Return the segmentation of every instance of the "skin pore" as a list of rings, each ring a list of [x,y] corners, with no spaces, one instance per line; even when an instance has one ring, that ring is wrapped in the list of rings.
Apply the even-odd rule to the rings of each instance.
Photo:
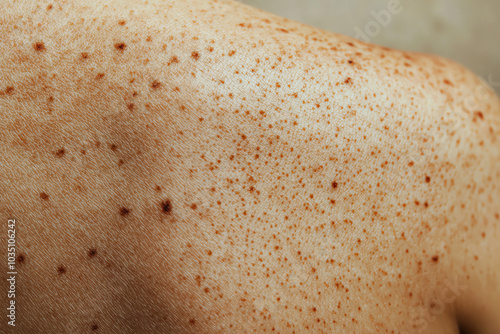
[[[0,322],[1,333],[421,333],[500,333],[500,184],[500,100],[489,87],[462,66],[440,57],[387,49],[304,25],[231,1],[194,0],[186,1],[45,1],[8,1],[7,11],[0,15],[0,128],[0,220],[17,219],[17,327]],[[4,269],[0,289],[9,290]],[[7,234],[2,232],[1,245],[7,245]],[[7,306],[7,295],[2,292],[0,302]]]

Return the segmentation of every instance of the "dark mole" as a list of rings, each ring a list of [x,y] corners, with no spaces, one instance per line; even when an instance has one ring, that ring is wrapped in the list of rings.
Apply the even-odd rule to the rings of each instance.
[[[19,254],[17,258],[17,262],[19,263],[23,263],[25,260],[25,256],[23,254]]]
[[[126,44],[122,42],[123,43],[115,43],[115,45],[114,45],[117,50],[124,51],[126,47]]]
[[[59,273],[59,274],[63,274],[66,273],[66,269],[65,267],[61,265],[61,266],[58,267],[57,270]]]
[[[95,248],[91,248],[90,250],[89,248],[88,254],[87,252],[88,257],[93,257],[97,254],[97,250]]]
[[[40,196],[40,198],[44,200],[48,200],[49,199],[49,195],[44,192],[41,192],[39,196]]]
[[[45,50],[45,46],[43,42],[36,42],[34,45],[34,49],[37,51],[43,51]]]
[[[426,209],[429,205],[428,202],[425,202],[424,205]]]
[[[348,60],[349,65],[350,64],[354,64],[355,63],[351,60]]]
[[[195,51],[193,51],[191,55],[191,56],[194,60],[198,60],[200,57],[199,53]]]
[[[91,324],[91,330],[94,331],[98,330],[99,326],[97,324],[93,324],[92,326]]]
[[[127,208],[123,207],[122,209],[121,207],[119,214],[120,212],[120,215],[124,217],[125,216],[127,216],[130,212],[131,211]]]
[[[162,211],[167,214],[171,212],[172,208],[171,202],[170,200],[166,200],[161,203]]]
[[[156,185],[155,188],[156,191],[161,191],[161,187],[158,185]]]
[[[338,187],[338,184],[335,180],[333,183],[332,181],[332,186],[334,189]]]
[[[191,209],[196,210],[197,208],[197,204],[194,203],[191,205]]]
[[[161,83],[157,80],[156,80],[152,82],[151,87],[154,89],[156,89],[160,87],[161,85]]]
[[[87,59],[89,56],[90,55],[86,52],[82,52],[81,54],[81,58],[83,59]]]
[[[194,325],[196,323],[195,319],[190,319],[189,322],[190,324]]]
[[[66,152],[64,148],[60,148],[62,149],[57,150],[55,153],[56,156],[60,158],[64,156]]]
[[[439,257],[440,256],[436,255],[432,257],[432,261],[436,263],[439,261]]]
[[[429,183],[431,179],[429,178],[431,177],[427,176],[426,175],[425,180],[428,184]]]
[[[113,151],[115,151],[117,149],[117,145],[115,144],[110,144],[109,148]]]

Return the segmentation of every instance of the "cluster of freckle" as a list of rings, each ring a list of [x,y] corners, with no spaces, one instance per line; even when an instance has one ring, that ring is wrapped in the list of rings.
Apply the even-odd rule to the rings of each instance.
[[[163,214],[170,215],[172,211],[172,204],[170,200],[166,199],[160,203],[160,210]],[[119,208],[119,215],[123,217],[127,216],[131,213],[131,209],[125,207]],[[90,248],[87,252],[88,258],[93,258],[97,256],[97,248]],[[60,265],[56,268],[59,275],[64,275],[68,271],[64,265]],[[24,263],[26,259],[25,255],[21,253],[17,258],[17,262],[20,264]],[[47,193],[41,192],[39,195],[42,200],[48,201],[50,197]],[[96,323],[91,325],[91,330],[95,331],[99,329],[99,327]],[[64,156],[64,150],[63,148],[60,156]],[[158,185],[156,190],[162,190]]]
[[[17,257],[17,262],[20,266],[26,262],[26,257],[27,256],[22,253],[20,253]],[[97,249],[95,248],[91,248],[87,251],[87,255],[90,259],[91,258],[95,257],[97,254]],[[66,267],[63,265],[58,265],[57,270],[58,274],[61,275],[65,274],[67,271]],[[92,331],[95,331],[99,329],[99,326],[96,324],[92,324],[90,327]],[[44,193],[42,193],[41,196],[43,199],[42,194],[48,197],[44,198],[46,199],[49,197]]]

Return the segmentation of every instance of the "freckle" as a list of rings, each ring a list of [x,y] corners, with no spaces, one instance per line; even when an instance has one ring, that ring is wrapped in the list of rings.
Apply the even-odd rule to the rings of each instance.
[[[81,54],[81,58],[83,59],[87,59],[89,56],[90,55],[86,52],[82,52]]]
[[[122,42],[123,43],[116,43],[114,44],[115,48],[116,49],[120,51],[124,51],[126,47],[126,44]]]
[[[55,155],[59,158],[63,157],[64,156],[66,152],[64,148],[62,148],[58,150],[55,153]]]
[[[196,210],[197,208],[197,204],[195,203],[194,202],[191,206],[192,211],[193,210]]]
[[[168,64],[169,65],[173,63],[179,63],[179,59],[175,56],[171,57],[171,58]]]
[[[475,115],[481,119],[482,121],[484,118],[484,116],[482,112],[481,111],[477,111],[476,110]]]
[[[208,250],[207,253],[210,257],[212,254],[213,254],[211,250]]]
[[[124,164],[124,160],[123,159],[119,159],[118,164],[118,166],[122,166]]]
[[[195,319],[190,319],[189,322],[192,326],[193,325],[196,323]]]
[[[93,257],[97,254],[97,250],[94,248],[90,248],[92,249],[89,249],[87,253],[88,257]]]
[[[161,192],[161,187],[158,185],[156,185],[155,188],[155,190],[159,192],[160,190]]]
[[[162,211],[167,214],[169,214],[171,212],[172,208],[171,202],[170,200],[166,200],[161,203],[161,205]]]
[[[237,52],[234,50],[230,50],[232,51],[229,51],[228,55],[231,56],[232,56]]]
[[[453,86],[453,83],[447,79],[446,80],[445,78],[444,83],[448,85]]]
[[[436,263],[439,261],[439,257],[440,256],[436,255],[432,257],[432,261]]]
[[[127,108],[131,111],[133,111],[135,107],[136,106],[132,103],[129,103],[127,106]]]
[[[426,208],[429,206],[428,202],[425,202],[424,205],[425,209]]]
[[[414,166],[414,162],[412,161],[413,162],[409,162],[408,165],[410,167]]]
[[[65,267],[61,265],[61,266],[58,267],[57,270],[59,274],[64,274],[66,273],[66,269]]]
[[[420,203],[417,199],[415,202],[415,203],[417,206],[421,204]]]
[[[47,6],[47,10],[51,10],[53,7],[53,5],[51,4]]]
[[[43,42],[36,42],[34,45],[34,49],[37,51],[43,51],[45,50],[45,46]]]
[[[118,24],[122,26],[126,24],[126,21],[125,20],[121,20],[117,22],[119,23]]]
[[[157,80],[156,80],[152,82],[151,87],[154,89],[158,89],[161,85],[161,83]]]
[[[115,144],[110,144],[109,148],[113,151],[115,151],[117,149],[117,145]]]
[[[349,77],[345,79],[344,84],[348,84],[352,82],[352,79]]]
[[[91,324],[91,330],[94,331],[98,330],[99,326],[97,324],[93,324],[92,326]]]
[[[14,87],[10,86],[5,89],[5,94],[12,94],[14,91]]]
[[[431,177],[427,176],[425,178],[425,182],[428,183],[429,183],[431,179],[429,178]]]
[[[39,195],[41,199],[46,200],[50,199],[49,198],[49,195],[44,192],[41,192]]]
[[[23,263],[25,261],[25,257],[22,253],[18,255],[17,258],[17,262],[19,263]]]
[[[124,207],[120,209],[119,214],[123,217],[127,216],[128,214],[129,216],[130,210],[127,208]]]
[[[195,51],[193,51],[191,55],[191,56],[194,60],[198,60],[200,57],[199,53]]]
[[[332,181],[332,186],[335,190],[338,186],[338,183],[335,181],[333,183]]]

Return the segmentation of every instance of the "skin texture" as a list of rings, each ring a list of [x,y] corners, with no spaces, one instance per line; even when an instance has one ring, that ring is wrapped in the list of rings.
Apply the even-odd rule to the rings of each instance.
[[[489,87],[460,65],[438,57],[383,48],[293,22],[232,1],[6,1],[8,10],[0,15],[0,128],[0,219],[17,218],[17,321],[14,329],[3,319],[0,324],[1,333],[459,333],[459,327],[480,333],[498,333],[500,301],[500,101]],[[2,270],[0,288],[7,292],[6,270]],[[6,253],[7,234],[1,231],[1,250]],[[2,308],[9,303],[5,292],[0,297]]]

